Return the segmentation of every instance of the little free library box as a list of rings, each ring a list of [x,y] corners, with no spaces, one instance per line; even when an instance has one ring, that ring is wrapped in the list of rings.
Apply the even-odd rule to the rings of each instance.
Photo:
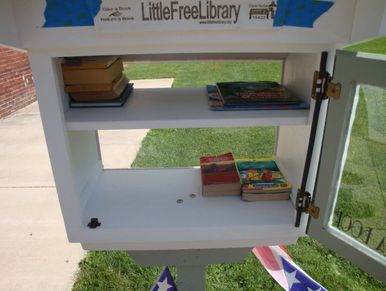
[[[332,225],[332,217],[346,155],[358,85],[368,84],[385,89],[385,57],[338,51],[345,45],[372,38],[386,32],[386,1],[379,0],[302,1],[302,7],[295,0],[211,1],[129,1],[119,0],[65,1],[35,0],[1,0],[0,5],[0,43],[28,51],[50,158],[69,242],[81,243],[85,250],[126,250],[141,264],[173,264],[185,266],[181,258],[201,258],[191,263],[202,266],[209,263],[240,260],[256,245],[292,244],[307,233],[381,279],[385,280],[385,256]],[[101,161],[97,131],[102,129],[187,128],[244,127],[249,126],[277,126],[277,137],[274,155],[293,188],[290,200],[246,202],[235,196],[202,197],[200,168],[105,169]],[[66,91],[61,65],[66,57],[119,56],[130,65],[130,61],[238,60],[265,59],[281,61],[282,67],[282,84],[308,105],[310,109],[226,111],[213,111],[209,109],[206,88],[134,89],[124,106],[115,108],[69,108],[70,98]],[[201,290],[203,285],[197,280],[194,290]],[[158,252],[160,260],[150,257],[151,252]],[[180,254],[168,261],[166,254]],[[195,256],[199,250],[206,256]]]

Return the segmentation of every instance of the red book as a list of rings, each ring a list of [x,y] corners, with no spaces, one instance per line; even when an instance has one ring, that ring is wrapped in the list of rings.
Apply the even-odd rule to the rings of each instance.
[[[241,188],[239,176],[232,153],[231,152],[220,155],[214,155],[201,157],[200,160],[202,182],[203,196],[217,196],[240,195],[240,188]]]

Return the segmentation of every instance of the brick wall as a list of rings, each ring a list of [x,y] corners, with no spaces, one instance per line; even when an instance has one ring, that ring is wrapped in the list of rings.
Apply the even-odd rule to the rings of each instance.
[[[28,59],[27,53],[2,46],[0,46],[0,118],[3,118],[22,108],[36,100],[35,88],[34,87],[32,75]]]

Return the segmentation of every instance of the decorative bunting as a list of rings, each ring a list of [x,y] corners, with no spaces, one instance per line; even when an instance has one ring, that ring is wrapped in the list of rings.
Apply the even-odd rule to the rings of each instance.
[[[150,291],[177,291],[177,288],[173,278],[170,271],[168,267],[164,267],[164,268],[157,280],[153,286]]]

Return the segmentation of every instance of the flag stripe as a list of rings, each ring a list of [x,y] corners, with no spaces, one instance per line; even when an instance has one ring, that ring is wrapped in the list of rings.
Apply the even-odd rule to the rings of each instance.
[[[292,260],[284,246],[279,245],[277,246],[259,246],[254,248],[253,252],[263,265],[264,267],[283,289],[289,291],[304,290],[308,291],[313,290],[328,290],[321,285],[306,273]]]

